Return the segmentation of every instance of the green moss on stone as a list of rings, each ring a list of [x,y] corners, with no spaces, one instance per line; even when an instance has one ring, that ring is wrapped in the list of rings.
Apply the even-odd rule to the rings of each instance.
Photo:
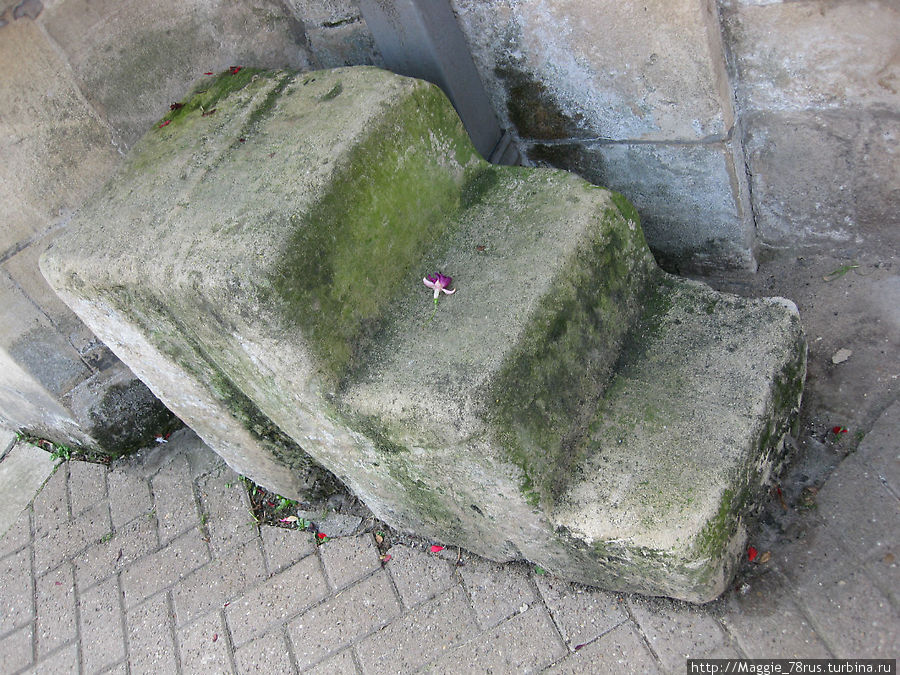
[[[549,503],[564,490],[573,466],[578,464],[584,445],[582,441],[598,401],[613,372],[628,328],[640,312],[638,303],[654,268],[639,228],[631,228],[618,209],[610,208],[598,215],[598,223],[590,241],[585,242],[559,274],[528,323],[527,330],[492,385],[493,415],[499,424],[509,459],[522,469],[529,483],[526,499],[532,490]]]
[[[301,329],[321,363],[325,377],[338,381],[355,366],[372,337],[382,328],[388,309],[414,274],[429,249],[456,224],[453,217],[460,204],[464,167],[478,158],[453,109],[435,87],[420,86],[367,132],[367,137],[352,150],[331,184],[329,192],[309,212],[292,217],[293,235],[271,284],[286,306],[285,317],[289,325]]]
[[[214,110],[220,101],[231,94],[244,88],[252,81],[254,77],[265,72],[264,70],[245,67],[233,75],[230,70],[223,72],[216,76],[209,76],[208,80],[201,81],[185,98],[181,107],[171,110],[160,120],[158,124],[168,121],[174,124],[193,114],[197,115]]]
[[[171,310],[154,297],[140,290],[120,286],[113,290],[114,303],[148,336],[155,347],[165,354],[213,395],[277,462],[288,468],[297,476],[305,477],[314,466],[317,471],[317,489],[322,496],[330,494],[337,490],[338,479],[318,466],[314,460],[291,438],[280,429],[239,387],[220,364],[220,359],[210,353],[211,348],[198,339],[194,331]]]

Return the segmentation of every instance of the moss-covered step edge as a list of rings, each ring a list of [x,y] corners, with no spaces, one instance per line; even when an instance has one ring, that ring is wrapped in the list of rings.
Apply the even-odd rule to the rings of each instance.
[[[785,439],[798,415],[806,370],[807,347],[795,305],[780,298],[749,299],[718,293],[699,283],[664,275],[647,303],[641,322],[629,340],[611,386],[605,392],[573,472],[577,474],[553,509],[554,530],[575,549],[590,551],[590,580],[609,588],[646,593],[652,579],[658,594],[700,603],[715,599],[729,585],[746,542],[747,527],[788,458]],[[601,511],[599,522],[589,523]]]

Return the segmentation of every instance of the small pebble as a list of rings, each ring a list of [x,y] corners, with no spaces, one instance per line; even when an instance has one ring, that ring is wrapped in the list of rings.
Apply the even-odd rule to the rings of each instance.
[[[832,357],[832,364],[839,364],[844,362],[848,360],[852,354],[852,350],[842,348],[837,351]]]

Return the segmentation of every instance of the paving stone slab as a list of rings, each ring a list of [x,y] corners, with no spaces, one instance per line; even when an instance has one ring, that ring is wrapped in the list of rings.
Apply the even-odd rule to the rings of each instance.
[[[16,520],[3,535],[0,535],[0,558],[4,557],[8,554],[19,550],[31,542],[31,510],[26,508],[21,512]]]
[[[68,463],[69,475],[68,480],[71,512],[73,516],[77,516],[86,510],[106,499],[106,468],[101,465],[79,461],[72,461]]]
[[[12,449],[16,442],[16,434],[12,431],[0,425],[0,459],[1,461],[8,451]]]
[[[161,594],[136,607],[129,610],[126,615],[126,624],[129,652],[129,667],[131,673],[145,673],[149,675],[154,673],[177,672],[177,660],[172,627],[171,612],[168,599],[165,594]]]
[[[51,459],[49,453],[27,443],[18,443],[0,462],[0,494],[4,495],[0,503],[0,538],[9,531],[36,494],[52,474],[58,462]],[[4,443],[5,439],[0,438],[0,446]]]
[[[298,667],[302,670],[311,666],[322,660],[331,653],[338,651],[357,639],[362,638],[392,621],[402,612],[385,573],[379,572],[374,575],[346,589],[341,593],[310,609],[288,623],[288,631]]]
[[[218,557],[231,549],[251,541],[258,536],[258,527],[252,516],[247,492],[235,473],[227,468],[206,476],[198,482],[198,494],[205,519],[204,525],[209,536],[211,548],[214,556]]]
[[[860,455],[854,454],[841,462],[818,493],[816,497],[817,510],[825,525],[857,558],[868,558],[879,553],[885,554],[889,545],[900,540],[900,501],[881,481],[876,471],[867,464]],[[859,494],[866,494],[865,501],[858,498]]]
[[[89,546],[98,542],[111,533],[111,526],[108,504],[104,501],[91,507],[66,523],[61,524],[41,538],[36,535],[34,543],[34,557],[35,571],[39,574],[54,568],[61,562],[84,550]]]
[[[383,673],[412,672],[431,661],[437,656],[477,634],[478,627],[464,591],[459,586],[424,604],[414,611],[394,621],[359,644],[356,649],[364,672],[368,674]]]
[[[453,582],[452,569],[447,562],[435,556],[405,545],[395,545],[388,552],[392,557],[384,566],[389,572],[405,606],[409,608],[449,588]]]
[[[32,625],[27,625],[0,639],[0,660],[7,672],[14,672],[28,666],[32,663],[32,645],[33,629]]]
[[[226,636],[225,622],[220,612],[212,612],[189,625],[178,629],[179,651],[183,673],[225,673],[234,672],[231,656],[229,642]]]
[[[358,674],[360,672],[353,658],[352,648],[348,648],[336,655],[329,658],[313,667],[309,672],[318,675],[343,675]]]
[[[182,625],[211,610],[222,608],[225,603],[241,595],[244,590],[265,578],[265,567],[258,541],[252,541],[242,547],[234,550],[228,555],[214,560],[183,579],[173,591],[174,604],[178,626]]]
[[[127,608],[136,605],[157,592],[170,586],[210,560],[208,549],[199,530],[195,528],[174,540],[164,547],[135,561],[121,573],[122,588]]]
[[[75,586],[74,574],[71,564],[65,564],[36,580],[36,630],[38,658],[42,658],[60,646],[76,638],[77,624]]]
[[[863,654],[868,658],[896,658],[896,646],[900,641],[900,613],[867,577],[863,570],[858,570],[845,577],[825,584],[818,590],[805,592],[798,600],[808,610],[817,630],[836,658],[855,658]]]
[[[659,659],[664,669],[674,671],[683,669],[687,658],[699,658],[723,645],[726,641],[726,637],[720,625],[712,615],[697,608],[682,603],[633,597],[629,599],[630,609],[649,645]]]
[[[535,579],[539,590],[553,618],[569,648],[588,643],[600,635],[607,632],[627,619],[624,600],[622,596],[566,582],[562,580],[540,577]]]
[[[53,654],[41,659],[37,667],[24,671],[30,675],[41,673],[71,673],[78,672],[79,668],[78,657],[78,645],[74,643],[59,650]]]
[[[0,635],[33,619],[32,593],[34,584],[31,565],[31,550],[27,548],[0,560]]]
[[[239,648],[235,652],[235,662],[240,673],[267,675],[271,673],[289,673],[294,671],[289,655],[286,636],[283,628],[279,628],[255,639]]]
[[[328,587],[319,559],[314,556],[309,556],[245,593],[241,598],[230,603],[225,612],[228,625],[236,647],[263,633],[274,624],[280,623],[304,610],[328,595]]]
[[[133,471],[126,469],[127,465],[111,469],[107,475],[108,490],[111,516],[114,528],[118,529],[125,524],[142,515],[149,513],[153,507],[149,484]]]
[[[67,482],[67,467],[63,464],[54,472],[35,496],[32,506],[35,538],[46,536],[61,525],[69,521]]]
[[[861,442],[857,451],[875,470],[878,476],[892,490],[895,495],[900,495],[900,400],[891,405],[878,419],[873,427]]]
[[[88,672],[98,672],[117,663],[125,657],[125,636],[123,632],[123,617],[120,603],[118,579],[114,577],[79,595],[80,638],[84,670]]]
[[[184,420],[237,471],[288,497],[319,488],[316,462],[335,474],[382,519],[395,527],[463,547],[498,561],[526,558],[557,574],[585,583],[704,602],[724,591],[746,538],[745,521],[784,460],[784,436],[799,405],[807,353],[795,305],[783,299],[752,300],[716,293],[704,285],[665,275],[654,264],[633,207],[623,198],[564,172],[489,165],[477,155],[447,99],[433,85],[364,67],[306,73],[227,71],[197,89],[144,136],[113,180],[95,196],[41,261],[41,270],[66,303]],[[433,307],[421,277],[438,269],[454,276],[460,292]],[[168,252],[161,268],[146,266],[162,250]]]
[[[504,619],[528,609],[537,600],[525,571],[511,569],[484,561],[474,560],[466,563],[459,571],[471,599],[479,624],[483,628],[489,628]]]
[[[336,590],[344,587],[380,568],[380,557],[373,538],[371,534],[364,534],[353,537],[344,537],[328,541],[320,547],[319,552],[331,585]]]
[[[151,481],[151,487],[161,543],[166,543],[183,532],[199,524],[200,516],[194,494],[192,478],[187,458],[179,457],[164,466]]]
[[[101,538],[99,542],[92,545],[73,558],[77,583],[80,588],[85,589],[121,571],[139,558],[158,549],[159,543],[154,519],[146,516],[132,521],[112,533]]]
[[[439,671],[457,670],[461,672],[510,672],[535,673],[566,654],[566,649],[562,644],[549,616],[543,608],[536,607],[511,618],[475,639],[445,654],[432,665]]]
[[[547,671],[548,675],[576,675],[591,674],[604,675],[612,673],[660,673],[657,661],[646,645],[640,632],[632,621],[621,624],[598,639],[588,644],[570,655]]]
[[[734,638],[747,658],[764,658],[776,654],[781,658],[830,658],[830,653],[803,612],[792,599],[793,593],[783,577],[772,571],[746,582],[737,593],[730,594],[728,611],[721,617],[725,627]]]
[[[317,547],[315,535],[311,532],[261,525],[260,530],[268,572],[273,574],[315,552]]]

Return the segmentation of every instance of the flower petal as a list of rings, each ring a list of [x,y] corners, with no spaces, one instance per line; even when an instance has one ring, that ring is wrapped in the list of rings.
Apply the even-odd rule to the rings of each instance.
[[[437,545],[432,545],[430,548],[431,553],[437,553],[443,550],[444,548],[443,546]]]
[[[428,287],[434,289],[436,286],[436,280],[432,280],[430,276],[428,277],[423,278],[423,283]]]
[[[456,292],[456,289],[450,290],[448,290],[444,288],[445,289],[441,289],[445,294],[450,295]]]

